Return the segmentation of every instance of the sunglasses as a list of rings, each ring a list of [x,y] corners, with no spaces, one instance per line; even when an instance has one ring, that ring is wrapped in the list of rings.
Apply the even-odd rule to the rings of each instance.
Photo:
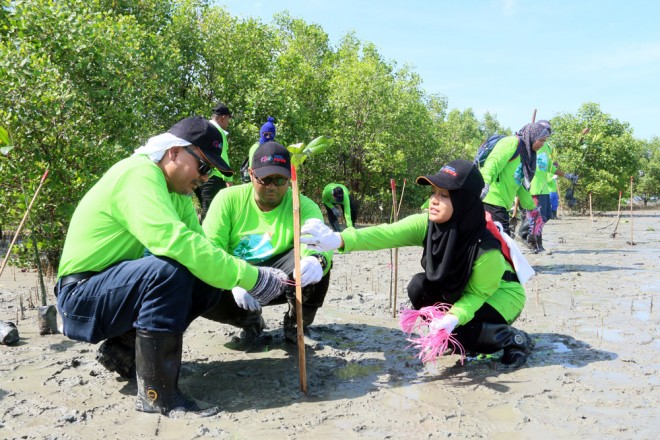
[[[263,179],[263,180],[258,178],[255,173],[253,175],[255,179],[260,185],[267,186],[271,184],[271,183],[278,187],[279,187],[283,186],[287,184],[289,180],[289,178],[281,176],[269,177]]]
[[[185,150],[195,158],[196,158],[199,164],[198,170],[201,176],[207,175],[212,171],[214,167],[213,167],[208,164],[196,154],[193,150],[188,147],[184,147]]]

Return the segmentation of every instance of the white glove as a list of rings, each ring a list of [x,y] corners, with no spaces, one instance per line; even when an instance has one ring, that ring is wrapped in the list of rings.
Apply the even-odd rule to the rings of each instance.
[[[301,259],[300,263],[301,271],[301,286],[304,287],[310,284],[318,283],[322,279],[323,275],[323,269],[320,262],[316,257],[312,256],[308,256]]]
[[[437,318],[433,319],[429,325],[429,329],[433,332],[437,332],[440,330],[446,330],[447,334],[451,334],[455,327],[458,325],[459,321],[457,317],[451,314],[446,313],[442,318]]]
[[[314,218],[306,221],[301,230],[301,235],[306,235],[308,237],[301,236],[300,242],[306,244],[308,249],[323,252],[333,251],[343,246],[343,241],[339,233],[335,232],[324,224],[320,219]]]
[[[261,309],[261,307],[256,299],[252,296],[244,289],[236,285],[232,290],[233,297],[239,307],[243,309],[253,311],[257,311]]]

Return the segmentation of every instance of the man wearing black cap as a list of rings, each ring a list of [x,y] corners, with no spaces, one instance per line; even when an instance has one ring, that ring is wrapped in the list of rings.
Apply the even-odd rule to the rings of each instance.
[[[209,172],[215,168],[227,172],[231,171],[222,157],[222,138],[220,132],[204,118],[196,117],[181,120],[167,132],[151,138],[131,156],[112,166],[81,200],[72,217],[61,257],[56,288],[57,306],[63,321],[63,333],[71,339],[94,343],[104,341],[96,358],[107,368],[127,378],[137,377],[137,411],[168,413],[173,410],[193,411],[209,416],[214,410],[201,411],[196,403],[182,394],[178,388],[183,333],[191,322],[219,301],[221,290],[240,286],[260,302],[266,303],[283,292],[286,274],[271,268],[256,268],[212,245],[205,237],[197,218],[191,197],[194,190],[207,180]]]
[[[263,144],[257,148],[252,158],[252,165],[249,169],[251,184],[234,186],[219,193],[212,202],[203,228],[209,240],[216,246],[253,265],[265,265],[282,269],[293,282],[294,263],[292,191],[289,186],[291,174],[290,154],[282,145],[271,141]],[[261,334],[264,326],[260,305],[241,287],[237,287],[223,294],[220,304],[202,316],[213,320],[243,328],[242,339],[250,340]],[[303,248],[301,262],[301,280],[303,299],[303,324],[305,328],[312,324],[318,309],[322,305],[328,289],[332,252],[318,252]],[[284,336],[287,341],[296,343],[295,290],[291,285],[280,297],[272,299],[268,304],[279,304],[288,303],[289,308],[284,317]],[[300,212],[301,222],[314,218],[322,220],[322,215],[318,206],[310,198],[300,195]]]
[[[201,207],[200,222],[203,222],[213,197],[221,190],[231,185],[233,181],[233,173],[224,171],[219,169],[214,169],[210,174],[207,181],[194,191],[199,200]],[[232,114],[226,104],[222,103],[218,103],[213,109],[213,113],[209,122],[215,126],[219,131],[222,137],[222,158],[230,170],[228,141],[227,140],[227,130]]]
[[[337,232],[341,232],[341,228],[339,222],[340,218],[344,216],[346,227],[354,227],[357,217],[357,210],[355,204],[351,198],[348,190],[344,185],[336,183],[331,183],[326,185],[322,193],[322,202],[327,211],[328,220],[332,227]],[[343,216],[339,209],[340,207],[343,212]]]

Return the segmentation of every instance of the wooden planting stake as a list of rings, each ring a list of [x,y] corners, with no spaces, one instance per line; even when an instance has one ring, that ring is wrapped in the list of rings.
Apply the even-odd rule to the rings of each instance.
[[[630,179],[630,241],[626,243],[630,245],[635,245],[636,243],[634,242],[633,235],[633,176],[631,176]]]
[[[393,292],[392,311],[392,315],[395,319],[396,317],[397,287],[398,287],[398,248],[395,248],[394,251],[393,274],[394,279],[393,282]],[[398,216],[396,194],[396,187],[395,180],[391,179],[392,202],[393,204],[392,211],[393,209],[393,222],[396,222],[398,220]]]

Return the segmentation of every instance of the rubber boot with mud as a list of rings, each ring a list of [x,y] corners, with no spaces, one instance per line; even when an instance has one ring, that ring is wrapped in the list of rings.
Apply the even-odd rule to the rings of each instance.
[[[105,340],[100,346],[96,355],[96,360],[108,370],[117,373],[123,378],[130,380],[135,380],[135,344],[136,332],[133,330],[122,335]]]
[[[288,298],[287,301],[288,305],[288,309],[284,316],[283,323],[284,338],[288,343],[297,344],[297,324],[295,302],[295,298]],[[303,312],[303,332],[305,335],[309,335],[308,325],[312,325],[319,307],[310,306],[303,304],[302,308]]]
[[[218,408],[201,409],[195,401],[182,394],[178,387],[178,380],[181,367],[182,345],[183,333],[159,333],[137,330],[136,335],[136,364],[137,390],[136,410],[151,413],[160,413],[168,416],[174,411],[179,412],[194,413],[202,417],[211,416],[218,413]]]
[[[263,333],[265,327],[265,322],[261,311],[250,311],[233,325],[242,328],[237,341],[235,341],[243,344],[259,342],[268,342],[272,337]]]
[[[515,369],[524,365],[535,344],[529,335],[525,332],[505,324],[501,324],[483,323],[481,332],[478,338],[476,350],[480,352],[488,354],[503,350],[501,361],[504,366],[509,369]]]
[[[546,250],[543,246],[543,241],[542,234],[539,234],[536,238],[537,251],[540,253],[546,252]]]

